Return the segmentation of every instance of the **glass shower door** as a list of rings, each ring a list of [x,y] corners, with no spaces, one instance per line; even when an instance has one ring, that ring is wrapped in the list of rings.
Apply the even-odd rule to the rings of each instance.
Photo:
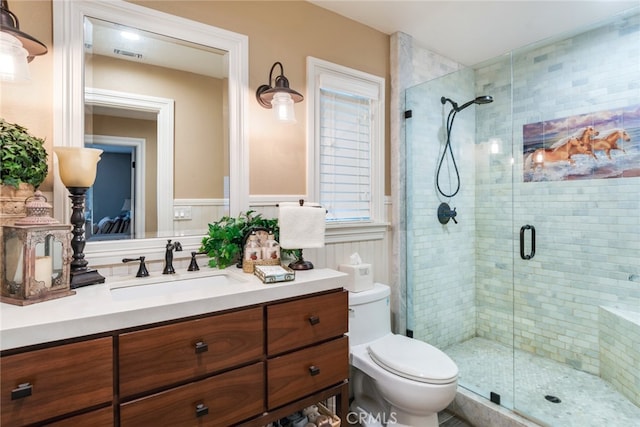
[[[640,74],[640,14],[636,11],[563,39],[526,47],[512,53],[514,175],[514,240],[522,247],[514,261],[514,287],[515,409],[526,416],[553,426],[634,426],[640,418],[640,376],[639,371],[640,321],[640,288],[637,277],[640,267]],[[608,58],[611,67],[593,57]]]
[[[509,88],[484,85],[482,94],[477,91],[478,82],[473,69],[465,69],[409,88],[405,94],[405,106],[411,117],[405,121],[406,154],[407,294],[407,324],[414,337],[440,348],[456,362],[460,370],[459,385],[504,406],[513,407],[513,287],[512,184],[511,105]],[[450,133],[451,151],[445,151],[447,119],[452,107],[451,103],[442,104],[441,97],[449,98],[459,106],[482,95],[492,95],[495,102],[485,105],[472,105],[456,114]],[[440,223],[437,213],[443,202],[457,215],[445,224]],[[443,197],[438,190],[438,186],[450,195],[459,183],[460,189],[454,197]],[[508,67],[493,72],[510,72]]]

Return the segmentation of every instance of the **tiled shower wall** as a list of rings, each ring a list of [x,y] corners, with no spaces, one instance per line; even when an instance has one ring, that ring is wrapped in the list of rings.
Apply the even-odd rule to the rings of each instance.
[[[640,313],[609,308],[600,308],[599,312],[600,326],[599,334],[600,346],[600,376],[612,384],[636,405],[640,408]]]
[[[407,319],[415,337],[442,348],[477,335],[557,360],[588,372],[599,374],[599,306],[605,306],[638,311],[640,307],[640,283],[634,279],[640,272],[640,178],[625,178],[526,183],[522,179],[522,128],[523,124],[640,104],[640,23],[637,15],[625,21],[596,28],[570,38],[523,49],[484,64],[469,77],[466,70],[431,79],[406,91],[406,106],[414,110],[411,118],[406,120],[407,216]],[[450,201],[436,196],[435,173],[443,142],[444,119],[448,110],[438,103],[441,95],[461,103],[483,94],[494,96],[494,103],[470,108],[458,114],[451,138],[462,181],[462,191]],[[537,231],[537,251],[533,261],[519,259],[518,232],[523,224],[533,224]],[[445,200],[458,210],[458,224],[439,225],[436,216],[437,205]],[[430,55],[426,67],[435,72],[448,65],[446,59]],[[424,56],[416,45],[403,52],[412,58]],[[399,75],[408,78],[400,60]],[[489,152],[493,143],[499,147],[498,153]],[[444,176],[452,176],[453,171],[445,169]]]
[[[473,70],[466,69],[438,79],[427,87],[423,86],[407,90],[406,106],[412,111],[412,117],[406,121],[407,155],[407,219],[407,290],[411,303],[407,303],[408,326],[414,333],[414,337],[441,348],[475,336],[474,260],[475,248],[475,177],[474,144],[475,126],[473,106],[460,112],[455,120],[451,136],[451,145],[456,165],[452,161],[448,150],[440,172],[439,184],[444,193],[451,194],[457,189],[458,179],[455,170],[457,166],[460,182],[459,193],[452,198],[446,198],[439,194],[436,187],[436,171],[445,146],[446,118],[451,106],[441,104],[441,96],[452,99],[460,105],[473,97]],[[455,208],[457,224],[453,221],[443,226],[437,218],[438,205],[446,201],[451,209]]]
[[[493,94],[497,101],[486,110],[478,110],[476,158],[476,219],[477,237],[476,289],[477,335],[508,343],[512,342],[509,324],[511,291],[514,298],[514,331],[516,347],[565,363],[590,373],[600,374],[598,333],[599,327],[599,305],[639,311],[640,307],[640,283],[634,279],[640,269],[640,178],[595,179],[574,181],[522,182],[522,125],[530,123],[640,104],[640,19],[636,15],[624,21],[591,30],[574,37],[533,48],[514,52],[500,61],[479,68],[476,72],[476,92]],[[533,224],[537,231],[537,249],[532,261],[521,261],[516,247],[520,225]],[[512,154],[515,160],[513,167],[513,229],[508,228],[508,214],[500,211],[510,208],[511,175],[508,159]],[[504,151],[492,156],[487,150],[488,140],[498,137]],[[513,91],[512,111],[499,100],[507,96]],[[515,255],[513,282],[511,271],[511,254]],[[511,112],[513,121],[513,136],[504,126],[511,126]]]

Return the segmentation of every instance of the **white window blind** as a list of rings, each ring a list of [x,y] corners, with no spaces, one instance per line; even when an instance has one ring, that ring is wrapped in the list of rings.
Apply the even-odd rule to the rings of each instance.
[[[369,97],[320,88],[319,158],[320,202],[328,211],[327,221],[367,221],[371,219],[372,167],[371,155],[372,131],[372,122],[371,101]]]
[[[342,229],[350,237],[354,233],[361,235],[362,230],[370,230],[382,223],[384,216],[384,107],[385,82],[384,78],[308,56],[307,65],[308,90],[307,95],[308,117],[312,118],[308,131],[309,143],[308,160],[308,190],[311,198],[320,202],[328,211],[327,219],[332,225],[333,230]]]

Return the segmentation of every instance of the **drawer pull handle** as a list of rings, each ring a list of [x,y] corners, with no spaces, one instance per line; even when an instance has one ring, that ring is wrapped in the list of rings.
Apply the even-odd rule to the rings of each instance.
[[[320,323],[320,319],[319,316],[311,315],[308,320],[311,325],[315,325]]]
[[[15,400],[27,397],[32,395],[32,385],[29,383],[23,383],[18,385],[18,387],[11,392],[11,400]]]
[[[201,417],[207,415],[209,411],[208,407],[206,406],[202,403],[196,405],[196,417]]]
[[[209,351],[208,350],[208,344],[202,341],[200,341],[195,344],[195,353],[197,354],[201,353]]]
[[[309,372],[311,376],[315,376],[319,374],[320,374],[320,368],[316,366],[313,365],[309,367]]]

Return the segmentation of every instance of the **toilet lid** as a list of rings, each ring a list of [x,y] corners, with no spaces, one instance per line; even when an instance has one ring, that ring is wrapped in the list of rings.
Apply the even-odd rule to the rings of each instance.
[[[434,384],[447,384],[456,380],[458,373],[458,367],[445,353],[433,346],[418,340],[413,339],[400,335],[390,334],[370,344],[367,348],[370,356],[381,367],[402,377],[422,382]]]

